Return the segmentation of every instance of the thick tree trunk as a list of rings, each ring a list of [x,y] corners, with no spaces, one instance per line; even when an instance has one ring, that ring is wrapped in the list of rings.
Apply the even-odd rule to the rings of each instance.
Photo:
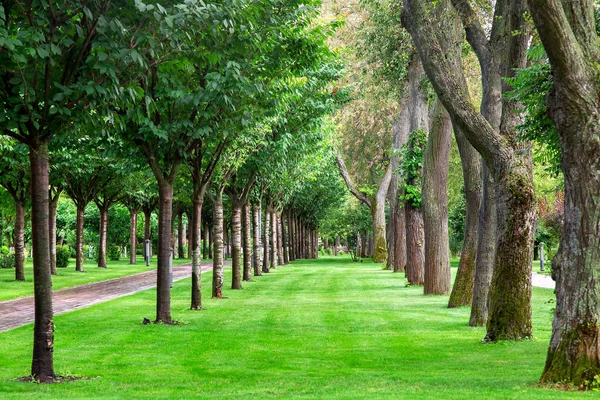
[[[52,276],[57,274],[56,265],[56,250],[57,242],[56,244],[57,232],[56,224],[58,201],[60,196],[60,192],[53,197],[49,197],[49,222],[48,220],[49,228],[50,257],[51,272]]]
[[[242,289],[242,276],[241,255],[242,251],[241,240],[241,205],[232,199],[231,235],[232,255],[232,289],[237,290]]]
[[[183,211],[179,211],[181,212],[178,215],[178,258],[181,259],[185,259],[186,256],[184,252],[184,238],[185,236],[183,226]]]
[[[478,218],[482,195],[481,159],[479,155],[466,139],[459,128],[455,128],[455,136],[458,146],[461,160],[463,175],[466,208],[464,228],[464,239],[458,268],[448,305],[449,308],[464,306],[468,306],[472,303],[476,261],[477,257],[478,225]]]
[[[132,265],[136,264],[137,237],[137,221],[138,209],[130,209],[130,264]]]
[[[254,261],[254,276],[261,276],[261,251],[262,247],[261,240],[261,229],[260,202],[252,204],[253,216],[253,233],[254,241],[253,245],[254,247],[253,251]]]
[[[263,257],[262,272],[269,273],[270,257],[269,243],[270,241],[270,233],[269,229],[270,221],[270,213],[268,209],[263,213],[265,214],[264,218],[263,243],[264,250]]]
[[[251,261],[252,257],[251,240],[251,216],[250,205],[249,203],[245,203],[242,209],[242,219],[243,261],[243,281],[251,281],[252,271]]]
[[[159,183],[159,213],[158,236],[157,271],[157,283],[156,318],[155,323],[161,323],[172,324],[170,304],[170,275],[169,266],[171,255],[172,223],[173,203],[173,183],[165,180]]]
[[[406,278],[411,285],[422,285],[424,282],[424,258],[423,254],[424,236],[424,230],[422,210],[407,203],[405,207],[407,251]]]
[[[108,207],[100,207],[99,210],[100,219],[99,236],[98,259],[98,268],[106,268],[107,237],[108,217]]]
[[[393,272],[404,272],[406,263],[406,239],[405,212],[403,208],[403,204],[399,199],[399,195],[404,192],[399,190],[399,184],[401,177],[398,171],[399,163],[399,156],[392,157],[392,176],[389,189],[390,217],[391,230],[390,241],[390,254],[391,262],[390,266]],[[393,147],[395,151],[399,151],[406,144],[410,130],[410,121],[408,101],[409,99],[409,91],[405,89],[398,120],[393,124]],[[339,236],[338,241],[335,246],[339,246]]]
[[[213,241],[214,245],[213,258],[212,292],[212,298],[222,298],[223,296],[222,292],[224,279],[223,268],[224,261],[223,246],[223,198],[223,187],[216,187],[216,194],[213,203],[213,211],[214,233]]]
[[[49,206],[48,188],[49,184],[48,161],[48,143],[40,143],[34,140],[30,146],[30,156],[32,195],[32,245],[35,256],[33,260],[35,313],[34,320],[34,340],[31,375],[40,382],[52,382],[55,377],[53,362],[54,330],[52,300],[52,285],[50,265],[49,238]]]
[[[428,142],[424,154],[422,197],[425,239],[424,294],[449,294],[451,287],[451,278],[448,229],[447,187],[452,127],[449,115],[439,100],[436,99],[433,112]]]
[[[374,239],[373,260],[376,263],[385,263],[387,259],[386,231],[385,214],[385,196],[382,201],[373,199],[371,211],[373,235]],[[389,186],[389,180],[386,189],[386,193]],[[391,172],[390,174],[390,180],[391,178]]]
[[[286,231],[286,224],[285,222],[287,218],[287,213],[285,213],[280,215],[281,238],[280,239],[283,256],[283,264],[287,265],[290,261],[289,252],[289,240],[288,235]]]
[[[84,219],[85,205],[83,208],[77,207],[76,216],[76,271],[80,272],[84,272],[83,261],[84,263],[83,248],[83,239]]]
[[[496,250],[496,227],[497,223],[496,200],[496,194],[495,187],[490,174],[484,162],[482,162],[483,189],[481,206],[478,221],[478,238],[476,264],[474,282],[472,305],[469,324],[471,326],[485,326],[488,319],[488,307],[489,303],[488,299],[491,282]]]
[[[195,194],[192,206],[192,217],[190,224],[191,241],[188,245],[192,250],[192,271],[191,294],[191,301],[190,310],[202,310],[201,283],[201,255],[200,242],[202,222],[201,220],[203,201],[203,194],[199,196]],[[206,245],[208,231],[206,226],[204,226],[205,247]],[[206,249],[204,246],[204,253],[206,253]]]
[[[15,217],[14,236],[15,258],[15,280],[20,281],[25,281],[24,266],[24,254],[25,246],[24,239],[25,217],[25,205],[19,200],[15,199],[14,202],[16,212]]]

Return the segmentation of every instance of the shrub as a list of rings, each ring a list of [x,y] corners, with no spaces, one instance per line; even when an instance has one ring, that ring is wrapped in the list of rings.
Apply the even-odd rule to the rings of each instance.
[[[339,252],[338,250],[338,256],[344,256],[345,255],[344,251],[340,250]]]
[[[9,248],[6,246],[2,246],[0,249],[0,254],[4,255],[8,255],[10,252]]]
[[[57,246],[56,253],[56,267],[59,268],[66,268],[69,264],[69,262],[71,254],[71,250],[69,246],[68,245],[65,245],[61,246]]]
[[[16,264],[16,260],[15,255],[14,253],[10,253],[4,254],[4,252],[0,253],[0,268],[4,269],[15,268]]]
[[[108,256],[109,260],[115,261],[119,261],[120,257],[120,248],[116,245],[112,244],[108,246]]]
[[[332,250],[331,248],[327,248],[326,250],[325,248],[325,254],[329,256],[332,255]]]

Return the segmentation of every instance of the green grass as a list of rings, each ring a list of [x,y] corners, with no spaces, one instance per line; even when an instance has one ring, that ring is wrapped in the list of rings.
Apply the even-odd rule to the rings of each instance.
[[[67,268],[57,268],[57,275],[52,277],[54,290],[100,281],[121,277],[151,270],[156,268],[156,258],[153,258],[150,266],[146,267],[142,257],[137,257],[137,265],[129,265],[129,259],[122,259],[119,261],[107,261],[107,268],[98,268],[96,262],[92,260],[84,261],[84,272],[79,272],[75,271],[75,260],[72,259]],[[15,273],[14,269],[0,269],[0,301],[8,300],[33,295],[33,271],[31,259],[25,263],[25,273],[26,281],[15,281]],[[188,259],[181,260],[175,259],[173,264],[178,264],[192,262]]]
[[[57,373],[81,375],[92,379],[54,385],[39,385],[14,381],[29,372],[31,355],[31,325],[0,334],[0,397],[4,399],[107,398],[208,398],[231,399],[259,398],[378,399],[542,399],[597,398],[597,393],[562,392],[541,388],[537,385],[543,366],[551,329],[552,290],[533,289],[534,340],[514,343],[481,344],[485,329],[467,327],[469,308],[446,309],[447,296],[422,296],[422,287],[405,287],[404,274],[395,274],[369,262],[353,263],[347,258],[329,258],[298,262],[244,284],[243,291],[226,290],[227,299],[204,299],[205,311],[189,311],[189,279],[176,282],[172,295],[173,318],[186,323],[178,326],[142,325],[141,319],[154,316],[155,291],[150,290],[56,317],[55,365]],[[204,294],[209,293],[211,273],[203,275]],[[226,270],[226,283],[230,283],[230,270]]]

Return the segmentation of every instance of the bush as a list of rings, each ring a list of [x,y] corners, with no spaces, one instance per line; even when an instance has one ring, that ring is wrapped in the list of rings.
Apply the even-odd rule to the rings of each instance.
[[[10,252],[9,248],[6,246],[2,246],[0,249],[0,254],[4,255],[8,255]]]
[[[3,252],[1,253],[0,254],[0,268],[5,269],[15,268],[16,264],[16,260],[15,255],[14,253],[3,254],[5,253]]]
[[[344,256],[345,255],[344,251],[340,250],[339,252],[338,250],[338,256]]]
[[[59,268],[65,268],[69,265],[71,253],[71,250],[69,246],[65,245],[61,246],[57,246],[56,253],[56,267]]]
[[[119,261],[120,257],[120,248],[116,245],[112,244],[108,246],[108,256],[109,260],[115,261]]]
[[[327,248],[326,250],[325,248],[325,255],[329,255],[328,256],[332,255],[332,250],[331,248]]]

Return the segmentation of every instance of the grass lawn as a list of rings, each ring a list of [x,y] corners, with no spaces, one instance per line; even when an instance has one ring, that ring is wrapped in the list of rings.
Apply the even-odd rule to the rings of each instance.
[[[597,393],[563,392],[541,388],[537,385],[543,366],[551,329],[552,290],[534,289],[534,340],[481,345],[485,329],[467,327],[469,308],[446,309],[448,296],[422,296],[422,287],[405,287],[404,274],[395,274],[369,262],[353,263],[347,258],[326,257],[321,259],[293,263],[245,284],[242,291],[225,291],[226,299],[204,299],[205,311],[189,311],[189,279],[176,282],[172,294],[173,318],[186,323],[178,326],[142,325],[141,319],[154,316],[155,290],[150,290],[56,317],[55,365],[57,373],[82,375],[91,379],[53,385],[44,385],[16,382],[16,378],[27,374],[30,368],[32,327],[28,326],[0,334],[0,395],[1,399],[114,398],[208,398],[231,399],[259,398],[430,399],[542,399],[599,398]],[[209,293],[211,274],[203,274],[204,295]],[[230,281],[230,270],[226,269],[227,287]]]
[[[84,263],[84,272],[75,272],[75,260],[71,259],[68,268],[57,268],[57,276],[52,277],[54,290],[81,285],[88,283],[111,279],[125,276],[147,271],[156,268],[156,258],[153,258],[149,267],[146,267],[142,256],[137,256],[137,265],[129,265],[129,258],[118,261],[107,261],[107,268],[98,268],[95,260],[86,260]],[[26,296],[33,295],[33,271],[31,258],[25,263],[25,274],[26,282],[21,282],[15,281],[15,273],[14,269],[0,269],[0,301],[8,300]],[[190,259],[179,260],[175,259],[173,264],[190,263]]]

